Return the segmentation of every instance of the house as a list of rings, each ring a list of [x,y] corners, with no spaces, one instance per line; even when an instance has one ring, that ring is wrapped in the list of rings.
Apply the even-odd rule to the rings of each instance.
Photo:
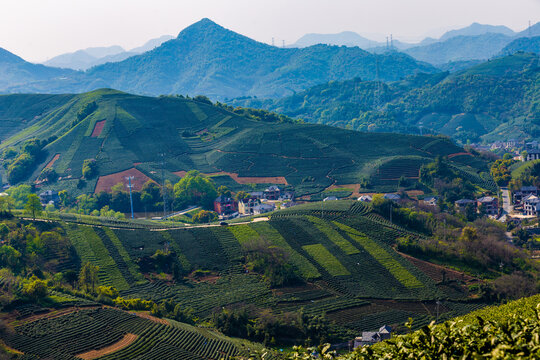
[[[513,199],[514,203],[520,203],[523,199],[529,195],[538,195],[538,188],[535,186],[522,186],[521,189],[513,194]]]
[[[362,337],[356,337],[354,341],[354,349],[361,346],[366,346],[372,345],[378,342],[386,340],[391,338],[391,332],[392,330],[390,326],[384,325],[378,331],[374,332],[362,332]]]
[[[538,196],[534,195],[531,194],[524,198],[522,202],[523,204],[523,214],[529,216],[537,216],[540,212],[540,199]]]
[[[259,205],[261,204],[261,203],[259,199],[254,197],[249,198],[243,199],[238,202],[238,212],[242,215],[253,215],[254,213],[254,208]]]
[[[279,199],[281,194],[281,189],[278,187],[273,185],[264,190],[264,195],[263,197],[268,200],[277,200]]]
[[[540,149],[532,149],[528,151],[527,152],[526,161],[539,160],[540,158]]]
[[[255,192],[250,192],[250,197],[258,199],[263,199],[264,197],[264,192],[258,191],[253,191]]]
[[[489,196],[486,196],[481,198],[477,200],[477,208],[479,209],[481,208],[483,212],[487,215],[497,215],[499,211],[498,206],[498,198]]]
[[[282,192],[278,200],[282,201],[287,200],[294,200],[294,192],[290,191],[285,191],[287,192]]]
[[[325,198],[324,197],[323,201],[334,201],[339,199],[335,196],[329,196]]]
[[[436,196],[431,196],[423,199],[423,201],[426,205],[431,206],[437,206],[438,197]]]
[[[214,200],[214,211],[220,215],[223,215],[230,214],[236,211],[236,202],[232,199],[223,195],[220,196]]]
[[[360,196],[357,200],[359,201],[366,202],[370,202],[372,201],[372,197],[369,195],[364,195]]]
[[[286,209],[297,205],[298,204],[292,201],[286,201],[288,202],[284,202],[280,205],[280,209]]]
[[[253,209],[254,213],[254,215],[258,215],[270,212],[275,210],[275,205],[273,204],[269,204],[266,203],[255,206]]]
[[[54,204],[58,204],[60,201],[60,199],[57,191],[49,190],[46,191],[39,194],[40,203],[44,206],[45,206],[51,203]]]
[[[397,194],[389,193],[388,194],[384,194],[383,198],[387,200],[390,200],[395,202],[399,202],[401,200],[401,196]]]
[[[476,210],[476,201],[468,199],[461,199],[456,201],[455,200],[455,205],[458,211],[461,212],[465,212],[466,208],[469,204],[473,204],[473,205]]]

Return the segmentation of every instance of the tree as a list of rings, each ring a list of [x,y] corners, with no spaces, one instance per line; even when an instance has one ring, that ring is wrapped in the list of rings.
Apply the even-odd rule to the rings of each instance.
[[[226,185],[222,185],[218,187],[217,191],[218,195],[222,195],[230,198],[231,196],[231,192]]]
[[[90,179],[97,175],[97,162],[93,159],[87,159],[83,161],[82,173],[85,179]]]
[[[28,198],[28,195],[32,194],[31,186],[29,185],[23,184],[18,186],[9,188],[6,192],[11,196],[15,203],[15,208],[23,208]]]
[[[250,197],[250,194],[244,191],[238,191],[235,196],[235,200],[238,201],[245,199]]]
[[[21,257],[22,256],[20,252],[13,247],[9,245],[4,245],[0,247],[0,259],[2,262],[2,264],[5,264],[13,270],[17,269],[20,263]]]
[[[100,267],[94,265],[89,262],[86,262],[81,269],[79,275],[79,284],[80,288],[87,292],[91,289],[91,292],[94,293],[96,285],[100,282],[97,275]]]
[[[212,211],[202,210],[201,210],[192,217],[192,220],[196,223],[207,223],[218,220],[218,214]]]
[[[85,214],[90,214],[93,210],[97,210],[97,202],[96,198],[91,195],[85,194],[84,194],[77,197],[77,202],[79,211],[81,211]]]
[[[29,194],[27,198],[27,202],[25,206],[25,211],[26,211],[31,214],[34,221],[35,221],[36,216],[41,214],[43,210],[39,197],[35,194]]]
[[[38,278],[34,274],[34,276],[23,284],[23,288],[22,291],[24,295],[34,300],[38,300],[47,296],[48,291],[47,282]]]
[[[11,212],[11,209],[14,207],[15,203],[14,199],[10,196],[9,195],[7,196],[0,196],[0,211],[4,211]]]
[[[161,198],[160,187],[153,181],[149,180],[142,186],[141,193],[141,201],[145,208],[149,209],[153,209],[156,207],[156,203],[160,202]]]
[[[187,173],[174,187],[175,202],[178,209],[190,205],[199,205],[208,209],[212,208],[213,201],[217,196],[217,192],[213,181],[210,179],[202,175],[198,171],[194,170]]]
[[[71,201],[71,198],[66,190],[62,190],[58,193],[60,200],[61,204],[65,207],[67,207]]]
[[[461,241],[469,243],[476,241],[478,238],[477,230],[473,227],[467,226],[463,228],[460,238]]]
[[[0,239],[3,240],[4,240],[6,236],[9,232],[10,231],[7,225],[3,223],[1,223],[0,226]]]

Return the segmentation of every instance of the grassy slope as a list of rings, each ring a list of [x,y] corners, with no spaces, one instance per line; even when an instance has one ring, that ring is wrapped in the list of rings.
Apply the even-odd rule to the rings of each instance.
[[[375,178],[375,185],[385,185],[388,190],[395,189],[396,180],[402,175],[413,176],[421,164],[431,160],[437,155],[446,155],[463,151],[448,140],[406,135],[356,132],[320,125],[263,122],[246,119],[209,104],[171,97],[156,98],[131,95],[111,90],[102,90],[74,96],[59,95],[45,98],[41,95],[11,96],[0,97],[0,130],[8,126],[14,131],[9,119],[33,119],[27,128],[17,124],[19,132],[0,143],[0,149],[17,144],[32,137],[45,139],[54,135],[60,137],[47,146],[48,156],[29,179],[34,179],[55,154],[61,154],[54,167],[63,179],[55,186],[73,190],[82,173],[84,159],[97,158],[100,177],[135,167],[157,181],[160,174],[159,154],[166,153],[166,177],[172,180],[179,179],[171,172],[196,169],[208,173],[223,171],[237,173],[241,176],[285,176],[289,184],[293,185],[299,195],[318,192],[332,184],[352,184],[378,174],[378,169],[391,160],[401,163],[410,159],[410,164],[405,167],[391,166],[384,179]],[[97,110],[72,127],[72,123],[82,106],[92,101],[98,104]],[[456,157],[456,165],[473,165],[467,169],[474,173],[485,170],[481,162],[471,163],[469,158]],[[97,121],[107,120],[99,137],[90,137]],[[182,137],[184,131],[195,133],[205,130],[205,135],[189,137]],[[96,180],[87,181],[86,191],[93,191]],[[32,111],[25,105],[34,102],[41,104]],[[14,104],[6,111],[8,102]]]

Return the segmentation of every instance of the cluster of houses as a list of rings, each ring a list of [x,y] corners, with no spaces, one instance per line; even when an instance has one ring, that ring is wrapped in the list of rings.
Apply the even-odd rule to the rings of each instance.
[[[277,186],[272,185],[263,191],[259,191],[251,192],[247,198],[236,201],[229,197],[222,195],[214,200],[214,210],[222,218],[233,218],[239,216],[259,215],[276,210],[276,202],[280,202],[280,208],[288,208],[297,204],[293,203],[294,197],[294,192],[288,191],[284,191]]]
[[[478,212],[482,212],[489,216],[496,216],[499,214],[498,197],[486,196],[475,200],[469,199],[462,199],[455,201],[456,211],[465,213],[468,207],[472,207],[474,211]]]
[[[521,139],[512,139],[505,141],[498,141],[488,145],[476,144],[472,144],[472,147],[478,150],[488,151],[492,151],[503,150],[514,154],[514,160],[527,161],[537,160],[540,159],[540,143],[537,141],[526,142],[525,140]],[[527,151],[526,152],[526,156],[524,159],[521,155],[523,150]]]

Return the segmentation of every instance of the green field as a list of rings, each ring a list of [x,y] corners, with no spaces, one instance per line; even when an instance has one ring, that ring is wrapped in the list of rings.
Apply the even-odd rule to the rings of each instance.
[[[383,191],[394,190],[400,176],[415,178],[421,165],[439,155],[447,155],[464,151],[447,139],[396,134],[364,133],[321,125],[257,121],[239,116],[217,106],[176,97],[155,98],[131,95],[112,90],[99,90],[87,94],[48,96],[32,95],[0,96],[0,132],[6,130],[8,135],[0,145],[0,151],[34,137],[41,139],[59,137],[44,148],[47,154],[28,179],[33,181],[57,153],[61,156],[52,166],[62,178],[51,188],[66,189],[75,193],[95,191],[97,177],[78,185],[77,181],[82,175],[82,165],[85,159],[97,159],[99,177],[110,175],[135,167],[147,176],[161,182],[160,154],[166,154],[165,177],[175,182],[178,178],[173,172],[197,169],[204,173],[228,172],[237,174],[241,177],[284,177],[297,196],[312,194],[326,196],[332,192],[320,193],[332,184],[358,184],[364,179],[371,179],[374,188]],[[473,177],[486,168],[482,161],[471,163],[457,157],[450,162],[459,166]],[[218,175],[213,177],[217,184],[225,184],[235,191],[251,187],[237,183],[227,175]],[[83,119],[74,122],[81,108],[93,101],[98,107]],[[106,121],[99,137],[90,137],[97,121]],[[28,121],[14,128],[12,119],[18,116]],[[348,190],[335,193],[341,197],[351,195]],[[33,99],[41,106],[26,107]]]

